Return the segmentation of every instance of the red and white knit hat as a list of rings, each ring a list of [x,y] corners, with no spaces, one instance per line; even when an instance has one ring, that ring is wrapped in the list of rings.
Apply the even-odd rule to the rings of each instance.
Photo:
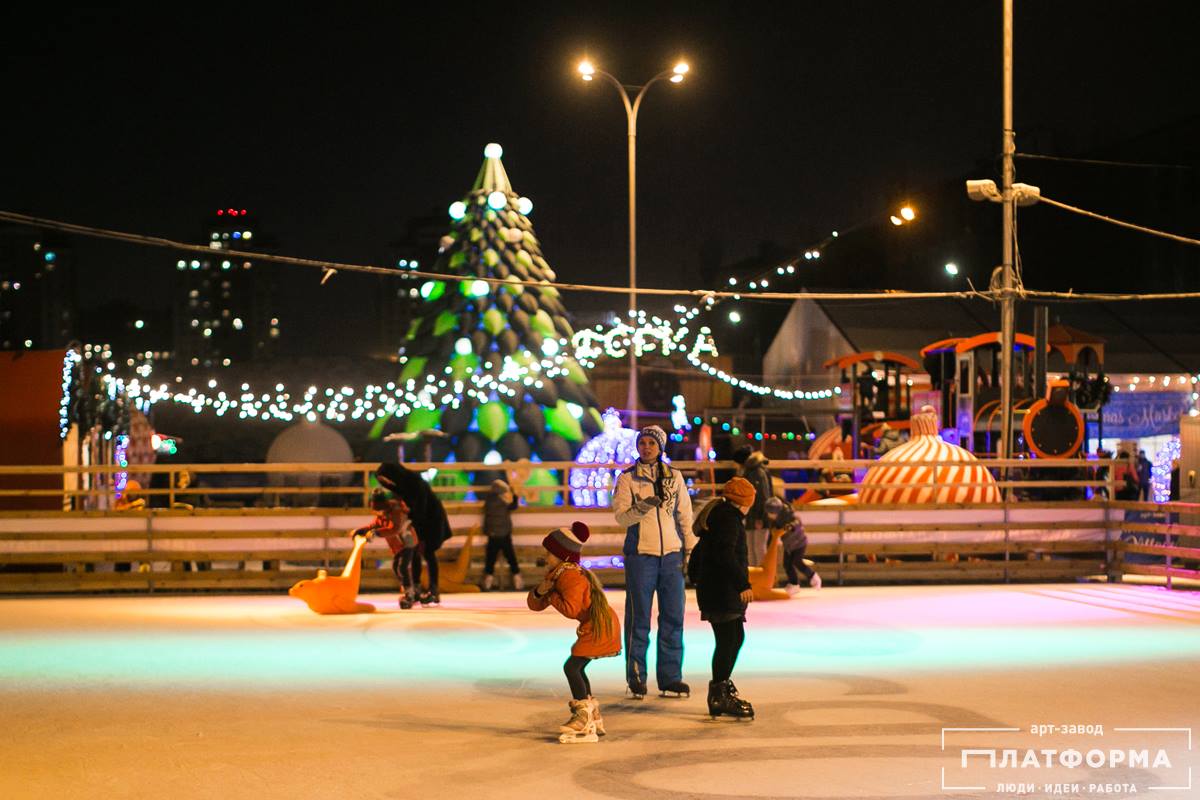
[[[546,550],[564,561],[579,563],[582,551],[583,544],[590,537],[590,531],[587,525],[580,521],[574,521],[569,529],[559,528],[552,531],[545,538],[542,543]]]

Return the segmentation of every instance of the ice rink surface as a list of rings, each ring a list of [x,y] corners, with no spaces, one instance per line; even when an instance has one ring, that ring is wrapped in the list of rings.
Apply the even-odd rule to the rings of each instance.
[[[752,604],[735,681],[758,714],[754,722],[711,721],[704,706],[713,636],[688,597],[685,673],[694,695],[680,699],[624,697],[623,658],[596,661],[588,671],[610,733],[597,744],[561,745],[556,730],[567,717],[568,690],[561,669],[573,638],[573,625],[553,611],[529,612],[520,593],[445,595],[442,607],[400,612],[392,595],[369,595],[377,614],[322,618],[287,596],[178,596],[0,599],[0,798],[453,798],[459,800],[522,798],[916,798],[1040,796],[1200,798],[1200,770],[1189,729],[1199,721],[1200,595],[1147,586],[1057,584],[1053,585],[825,588],[788,601]],[[963,748],[1018,751],[1103,751],[1105,765],[1065,768],[1061,762],[1004,770],[976,754],[962,768]],[[1113,763],[1113,751],[1164,753],[1171,766]],[[1074,732],[1075,726],[1103,726],[1103,735]],[[624,592],[612,589],[609,600],[621,611]],[[1056,725],[1051,734],[1034,736],[1033,725]],[[1033,792],[1006,791],[1026,782]],[[1067,793],[1045,792],[1063,783]]]

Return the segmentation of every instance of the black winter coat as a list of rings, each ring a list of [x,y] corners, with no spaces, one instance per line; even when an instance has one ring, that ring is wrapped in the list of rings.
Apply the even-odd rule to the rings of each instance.
[[[410,520],[420,541],[422,552],[431,553],[439,549],[443,542],[453,536],[444,506],[420,474],[412,471],[397,463],[385,462],[376,469],[376,476],[380,483],[404,500],[410,511]]]
[[[698,577],[696,594],[702,620],[721,621],[743,617],[747,607],[740,599],[740,593],[751,588],[748,576],[748,557],[744,519],[737,507],[724,500],[719,500],[707,517],[702,528],[696,531],[703,544],[704,550],[700,573]]]

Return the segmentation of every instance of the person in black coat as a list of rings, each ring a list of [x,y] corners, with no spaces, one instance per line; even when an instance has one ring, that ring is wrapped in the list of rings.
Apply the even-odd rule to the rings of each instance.
[[[418,536],[419,544],[413,556],[412,568],[414,577],[420,580],[422,555],[427,563],[429,586],[418,588],[418,600],[423,605],[436,605],[441,602],[438,587],[438,564],[436,552],[452,534],[445,508],[430,486],[419,474],[397,463],[385,462],[378,467],[375,474],[380,484],[402,499],[409,508],[409,518]]]
[[[735,477],[724,485],[721,499],[709,504],[697,519],[694,529],[701,541],[696,550],[701,553],[701,562],[695,576],[697,599],[702,619],[708,621],[713,628],[715,643],[708,697],[709,712],[714,717],[725,715],[741,718],[754,718],[752,705],[739,697],[731,679],[734,666],[745,637],[744,627],[747,604],[753,600],[753,594],[749,580],[745,517],[755,498],[755,489],[745,478]]]

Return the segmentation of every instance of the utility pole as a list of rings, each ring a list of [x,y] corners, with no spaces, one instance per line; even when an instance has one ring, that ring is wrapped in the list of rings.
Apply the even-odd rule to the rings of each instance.
[[[1015,339],[1014,260],[1014,242],[1015,204],[1013,188],[1014,174],[1015,135],[1013,125],[1013,106],[1012,85],[1013,63],[1013,0],[1003,0],[1003,56],[1002,78],[1003,110],[1002,181],[1003,225],[1001,327],[1001,416],[1002,432],[997,454],[999,458],[1010,458],[1012,446],[1012,405],[1013,355]]]

